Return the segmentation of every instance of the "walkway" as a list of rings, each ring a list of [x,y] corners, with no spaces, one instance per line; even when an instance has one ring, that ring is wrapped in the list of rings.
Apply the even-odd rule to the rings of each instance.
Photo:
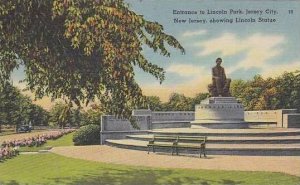
[[[118,164],[137,166],[172,168],[204,169],[225,170],[252,171],[259,171],[280,172],[298,176],[300,176],[300,156],[231,156],[221,155],[209,156],[205,159],[194,156],[184,156],[160,155],[151,153],[148,155],[146,151],[129,150],[102,145],[100,146],[81,146],[59,147],[51,148],[51,152],[69,157],[77,158],[86,160]]]

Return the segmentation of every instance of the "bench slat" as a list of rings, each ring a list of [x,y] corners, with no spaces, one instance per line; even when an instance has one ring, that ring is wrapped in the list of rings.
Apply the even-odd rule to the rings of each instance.
[[[172,150],[172,155],[175,150],[177,155],[178,155],[178,149],[184,148],[189,149],[199,149],[200,154],[200,158],[202,153],[203,153],[206,158],[206,156],[205,147],[207,139],[207,137],[205,136],[190,136],[172,135],[153,135],[153,139],[149,141],[149,144],[147,145],[148,149],[148,154],[151,147],[154,153],[155,149],[155,147],[170,147]],[[163,141],[165,142],[160,142]]]

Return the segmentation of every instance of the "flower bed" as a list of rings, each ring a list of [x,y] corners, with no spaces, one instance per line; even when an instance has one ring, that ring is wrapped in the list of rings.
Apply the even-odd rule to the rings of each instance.
[[[3,141],[3,142],[0,147],[0,161],[3,161],[4,159],[8,159],[18,155],[19,151],[19,147],[26,147],[24,146],[34,147],[34,146],[38,147],[46,143],[48,139],[49,140],[55,140],[61,137],[66,134],[70,133],[74,131],[74,129],[66,129],[68,130],[56,131],[40,135],[38,135],[26,138],[17,140],[18,139]]]

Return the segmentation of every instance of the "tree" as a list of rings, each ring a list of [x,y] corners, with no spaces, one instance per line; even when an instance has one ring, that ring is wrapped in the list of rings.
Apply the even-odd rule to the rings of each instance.
[[[15,125],[19,124],[22,119],[20,118],[21,114],[21,105],[20,107],[21,102],[24,97],[21,95],[19,90],[13,86],[8,82],[4,82],[6,83],[1,84],[0,91],[0,99],[1,105],[0,103],[1,109],[0,107],[1,113],[1,124],[14,125]]]
[[[136,108],[141,109],[149,109],[153,111],[161,111],[162,109],[162,103],[159,97],[157,96],[148,96],[144,97],[146,98],[145,104],[141,105],[140,105]]]
[[[269,78],[265,79],[260,76],[259,75],[248,81],[238,80],[233,81],[231,88],[231,94],[241,100],[246,110],[264,110],[287,109],[300,109],[300,74],[298,70],[294,72],[286,72],[279,76],[275,78]]]
[[[54,126],[58,126],[62,128],[64,128],[67,124],[71,122],[71,112],[72,104],[68,103],[57,102],[51,109],[50,112],[50,116],[49,120],[51,125]]]
[[[131,10],[128,5],[121,0],[52,0],[42,1],[36,0],[13,0],[0,2],[0,81],[7,80],[11,72],[20,65],[24,65],[26,74],[25,81],[29,90],[35,93],[37,98],[49,96],[55,99],[64,97],[79,106],[83,103],[87,104],[96,98],[115,115],[130,118],[131,114],[131,108],[145,102],[141,89],[135,80],[133,67],[137,66],[146,72],[151,74],[162,82],[165,78],[163,69],[149,62],[142,53],[142,46],[145,45],[164,56],[170,56],[167,45],[178,49],[184,53],[184,49],[174,37],[165,33],[162,25],[145,19]]]
[[[192,104],[192,98],[190,98],[183,95],[185,94],[172,93],[169,98],[168,102],[164,103],[163,108],[164,106],[164,110],[175,111],[188,111],[193,109]]]
[[[209,93],[197,93],[199,94],[195,94],[197,95],[191,99],[191,105],[192,103],[191,107],[193,111],[195,110],[195,106],[196,104],[200,104],[202,100],[204,100],[209,97]]]
[[[31,104],[30,105],[28,109],[27,108],[28,112],[28,123],[31,122],[32,126],[39,125],[48,125],[49,113],[40,106],[39,105]]]
[[[101,116],[104,114],[100,111],[95,109],[90,109],[86,111],[83,114],[83,119],[81,123],[81,125],[88,125],[92,124],[99,125],[101,124]]]
[[[73,108],[71,111],[71,121],[70,125],[73,126],[80,126],[82,122],[83,118],[82,112],[81,112],[80,108]]]
[[[280,107],[292,108],[296,108],[300,111],[300,71],[294,71],[296,72],[292,72],[288,73],[286,72],[276,79],[276,83],[275,86],[278,92],[276,95],[276,98],[281,101],[279,101],[277,106]]]
[[[1,125],[4,124],[8,125],[12,125],[29,124],[27,123],[31,122],[34,124],[39,124],[43,123],[45,125],[49,124],[48,123],[48,113],[40,106],[33,104],[31,99],[27,96],[23,95],[20,90],[8,82],[3,83],[5,84],[1,84],[0,89],[0,132],[1,130]]]

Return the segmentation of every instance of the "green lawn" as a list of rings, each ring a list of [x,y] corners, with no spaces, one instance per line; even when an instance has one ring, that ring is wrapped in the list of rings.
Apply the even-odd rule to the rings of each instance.
[[[72,132],[72,133],[65,135],[58,139],[54,140],[48,140],[46,144],[46,146],[50,146],[54,147],[61,146],[73,146],[74,144],[72,138],[73,140],[73,136],[75,132]]]
[[[47,150],[52,148],[50,147],[65,146],[73,146],[74,144],[72,140],[73,136],[75,132],[72,132],[72,133],[65,135],[58,139],[54,140],[48,140],[43,146],[37,147],[20,147],[20,152],[35,152],[41,150]]]
[[[300,178],[279,173],[257,172],[246,172],[224,171],[202,170],[167,169],[140,167],[136,167],[101,163],[69,158],[54,154],[49,153],[47,154],[40,154],[22,155],[6,161],[0,164],[0,185],[19,185],[23,184],[34,185],[57,185],[55,184],[64,185],[105,185],[109,184],[116,185],[152,185],[156,184],[161,185],[180,185],[184,184],[189,185],[260,185],[295,185],[300,184]]]

